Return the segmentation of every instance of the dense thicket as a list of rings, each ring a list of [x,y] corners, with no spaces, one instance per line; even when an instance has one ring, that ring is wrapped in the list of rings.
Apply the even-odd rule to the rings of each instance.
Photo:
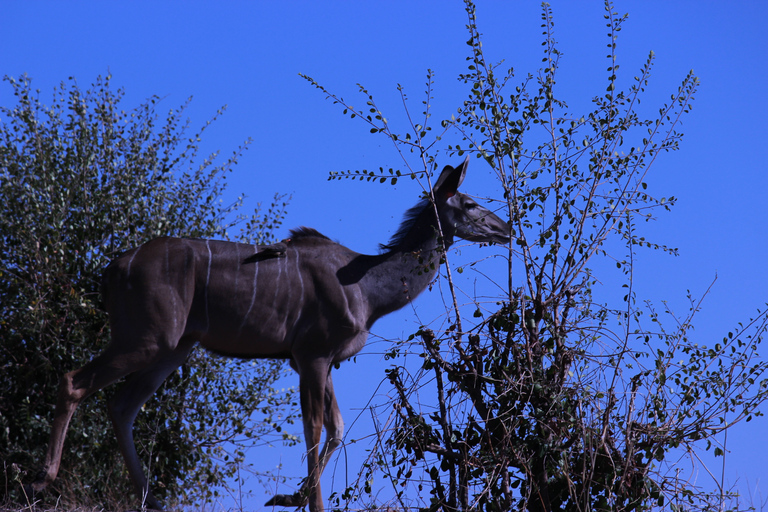
[[[13,93],[0,109],[0,346],[0,452],[5,484],[1,489],[6,498],[25,502],[18,481],[32,479],[47,445],[59,376],[91,359],[110,339],[106,316],[100,305],[100,274],[108,262],[122,252],[159,235],[265,241],[281,220],[285,204],[278,196],[267,211],[240,215],[241,199],[226,207],[222,202],[226,177],[246,146],[241,146],[226,158],[198,156],[199,142],[206,127],[190,135],[184,116],[186,104],[160,119],[155,96],[135,107],[124,106],[123,91],[110,88],[110,77],[100,78],[85,91],[72,79],[55,89],[51,104],[43,104],[28,78],[5,78],[4,86]],[[279,362],[237,363],[196,352],[184,366],[167,381],[135,423],[135,439],[152,481],[151,486],[164,498],[193,500],[210,496],[239,472],[244,444],[268,440],[276,425],[291,418],[290,397],[271,388],[284,368]],[[107,389],[81,407],[70,426],[62,468],[53,490],[42,498],[55,501],[60,494],[69,501],[119,504],[123,498],[135,503],[105,408]],[[209,484],[181,488],[180,479]]]

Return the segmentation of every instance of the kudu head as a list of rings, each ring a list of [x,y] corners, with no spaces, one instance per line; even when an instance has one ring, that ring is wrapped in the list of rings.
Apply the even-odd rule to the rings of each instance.
[[[468,156],[459,167],[445,166],[434,187],[434,197],[440,217],[440,223],[445,237],[449,242],[455,236],[471,241],[488,243],[492,242],[502,244],[510,241],[510,229],[508,224],[492,212],[478,204],[471,197],[457,191],[464,179],[469,161]]]

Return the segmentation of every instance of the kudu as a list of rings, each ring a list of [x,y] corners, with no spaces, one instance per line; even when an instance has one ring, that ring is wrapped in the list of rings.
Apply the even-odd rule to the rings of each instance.
[[[457,169],[447,165],[435,183],[432,196],[410,210],[397,233],[378,255],[360,255],[308,228],[291,231],[291,238],[272,246],[256,246],[219,241],[166,238],[155,239],[118,257],[107,267],[103,279],[103,297],[110,321],[112,341],[105,351],[80,369],[65,374],[61,380],[49,446],[42,469],[29,490],[40,491],[57,477],[67,427],[77,406],[90,394],[125,376],[130,376],[111,402],[109,408],[117,439],[133,483],[149,507],[161,510],[161,503],[152,495],[134,444],[131,427],[140,408],[184,361],[196,343],[213,352],[233,357],[289,359],[300,376],[300,399],[307,450],[308,477],[296,495],[277,495],[266,505],[303,506],[308,502],[311,512],[323,511],[320,476],[332,452],[342,442],[343,422],[334,393],[330,371],[333,364],[346,360],[360,351],[375,320],[406,305],[429,285],[439,266],[442,251],[452,243],[455,235],[471,241],[506,243],[511,235],[507,223],[457,190],[466,173],[468,158]],[[319,448],[323,425],[326,429],[326,440],[321,452]]]

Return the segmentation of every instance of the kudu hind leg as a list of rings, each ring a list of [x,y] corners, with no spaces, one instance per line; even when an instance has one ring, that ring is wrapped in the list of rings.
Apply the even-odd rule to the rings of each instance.
[[[72,417],[79,404],[91,394],[123,377],[135,369],[136,363],[130,364],[125,360],[124,355],[115,351],[112,347],[108,347],[103,353],[79,369],[63,375],[60,381],[58,395],[47,453],[42,467],[35,480],[27,489],[31,493],[41,491],[56,478],[60,465],[66,433]]]
[[[119,447],[122,454],[131,479],[143,502],[153,509],[162,510],[162,505],[149,490],[149,484],[136,449],[133,437],[133,423],[141,408],[154,394],[167,377],[177,369],[186,359],[193,345],[189,344],[179,347],[150,366],[132,375],[109,403],[109,410]]]

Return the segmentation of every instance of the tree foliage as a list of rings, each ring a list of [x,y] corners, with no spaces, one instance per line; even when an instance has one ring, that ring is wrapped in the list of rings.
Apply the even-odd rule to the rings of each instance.
[[[401,90],[409,125],[399,133],[363,86],[367,109],[356,109],[306,76],[348,114],[367,123],[372,133],[385,135],[403,158],[407,171],[349,171],[330,177],[390,181],[406,175],[425,180],[436,168],[436,153],[442,146],[448,155],[470,153],[492,168],[497,179],[498,197],[487,201],[507,213],[513,238],[505,258],[506,277],[489,279],[500,293],[491,300],[457,289],[459,267],[443,266],[453,305],[440,322],[425,326],[389,354],[417,354],[422,364],[415,368],[399,359],[386,373],[394,395],[382,432],[360,486],[349,489],[344,498],[359,498],[368,491],[376,469],[390,479],[399,505],[427,510],[539,511],[642,510],[665,506],[706,509],[713,498],[722,507],[723,493],[713,497],[692,487],[664,462],[673,454],[683,455],[702,445],[722,455],[713,437],[738,422],[760,415],[758,407],[768,396],[767,364],[756,352],[768,325],[765,311],[713,344],[691,334],[701,300],[690,298],[690,311],[682,318],[638,298],[634,288],[635,256],[639,250],[677,251],[643,238],[642,223],[674,205],[676,199],[654,197],[648,190],[649,169],[661,154],[679,149],[681,118],[690,111],[699,80],[690,72],[667,102],[649,113],[640,107],[655,58],[653,51],[632,80],[622,79],[616,55],[617,40],[626,17],[617,15],[610,1],[604,6],[608,35],[607,76],[589,111],[575,114],[561,97],[556,82],[561,55],[554,37],[554,17],[547,4],[542,5],[543,65],[537,74],[518,79],[512,70],[487,62],[473,2],[466,0],[470,54],[467,71],[459,77],[469,94],[454,114],[436,126],[431,121],[432,72],[421,115],[413,115]],[[617,304],[597,303],[594,298],[600,287],[596,268],[604,272],[609,261],[621,271],[622,300]]]
[[[73,79],[55,89],[52,104],[44,105],[27,77],[4,79],[16,99],[14,105],[0,107],[0,329],[0,455],[7,478],[32,479],[47,445],[59,377],[91,359],[109,340],[109,330],[99,293],[101,271],[111,259],[128,249],[159,235],[229,238],[228,230],[241,225],[237,240],[266,242],[283,218],[285,199],[277,195],[268,210],[247,215],[237,214],[243,198],[226,207],[222,202],[226,176],[247,146],[220,160],[216,153],[201,159],[198,144],[210,122],[192,136],[183,118],[186,104],[159,119],[156,96],[129,110],[122,103],[124,92],[110,88],[110,77],[98,78],[89,90],[82,90]],[[286,368],[278,362],[239,363],[197,352],[164,385],[135,423],[135,438],[154,487],[162,497],[189,500],[212,497],[238,473],[243,461],[242,448],[250,443],[281,440],[282,435],[270,436],[284,422],[293,420],[295,408],[288,393],[271,387]],[[55,488],[69,501],[134,501],[105,407],[109,388],[80,408],[70,425],[64,459]],[[2,491],[23,502],[20,486],[5,486]],[[184,480],[208,485],[182,486]],[[58,493],[48,492],[53,501]]]

